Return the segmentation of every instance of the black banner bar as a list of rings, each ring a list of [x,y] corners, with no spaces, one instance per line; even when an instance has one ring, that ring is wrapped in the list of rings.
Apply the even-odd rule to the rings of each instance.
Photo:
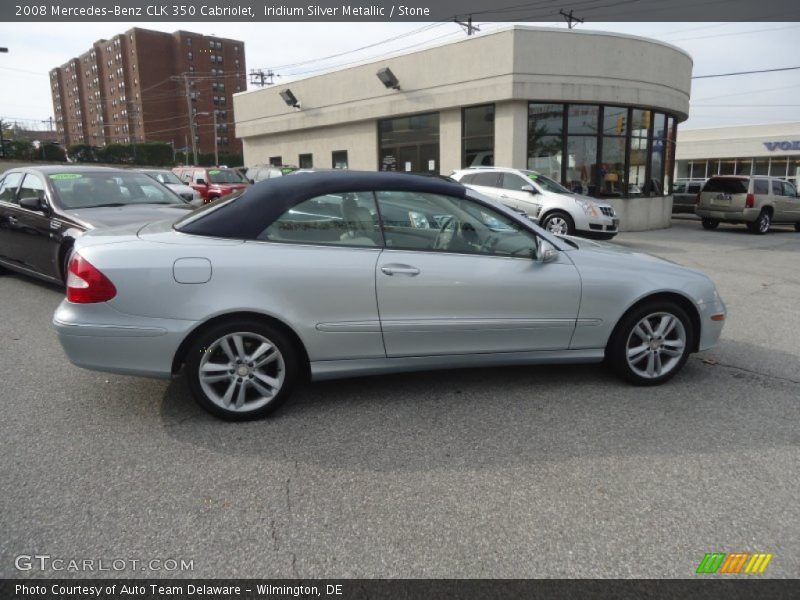
[[[464,20],[470,17],[476,22],[562,22],[566,11],[587,24],[592,22],[771,21],[800,21],[800,2],[793,0],[531,0],[368,0],[354,3],[343,0],[18,0],[3,0],[0,4],[0,22],[87,22],[110,21],[137,22],[159,21],[186,22],[313,22],[440,21]]]
[[[256,600],[260,599],[285,600],[300,598],[324,598],[329,600],[396,599],[408,600],[461,599],[562,598],[587,600],[611,598],[706,600],[722,599],[733,600],[797,598],[800,591],[800,580],[766,580],[749,577],[737,579],[709,579],[703,576],[690,580],[177,580],[96,579],[72,580],[38,579],[0,580],[0,597],[4,600],[85,600],[91,599],[114,600]]]

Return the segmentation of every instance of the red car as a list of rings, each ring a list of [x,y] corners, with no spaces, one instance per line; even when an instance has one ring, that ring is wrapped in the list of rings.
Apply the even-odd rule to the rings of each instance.
[[[249,182],[235,169],[218,167],[185,167],[172,168],[175,174],[185,183],[200,193],[203,199],[203,203],[208,203],[216,199],[241,190],[249,186]]]

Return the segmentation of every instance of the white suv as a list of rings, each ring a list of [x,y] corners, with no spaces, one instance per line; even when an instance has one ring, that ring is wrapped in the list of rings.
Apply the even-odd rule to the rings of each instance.
[[[452,172],[451,178],[516,210],[524,212],[551,233],[563,235],[577,235],[602,239],[611,239],[617,234],[619,221],[612,206],[605,202],[573,193],[555,181],[535,171],[500,167],[475,167]]]

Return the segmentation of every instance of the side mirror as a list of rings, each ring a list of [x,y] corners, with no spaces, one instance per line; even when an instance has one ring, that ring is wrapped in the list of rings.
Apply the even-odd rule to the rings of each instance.
[[[19,206],[28,210],[40,212],[47,212],[47,206],[44,202],[42,198],[38,197],[27,197],[19,199]]]
[[[521,191],[528,192],[532,194],[538,194],[538,191],[531,185],[525,185],[520,188]]]
[[[551,262],[557,259],[558,253],[557,249],[549,242],[539,237],[537,245],[536,260],[541,263],[546,263]]]
[[[200,178],[195,181],[196,185],[207,185],[204,179]]]

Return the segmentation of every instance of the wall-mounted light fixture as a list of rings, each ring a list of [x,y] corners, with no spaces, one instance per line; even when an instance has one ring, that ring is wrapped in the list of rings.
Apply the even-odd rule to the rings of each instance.
[[[288,106],[295,108],[299,110],[301,108],[300,103],[291,90],[287,88],[287,89],[281,91],[280,94],[281,97]]]
[[[376,74],[379,79],[387,89],[391,89],[400,90],[399,80],[397,78],[389,68],[381,68]]]

